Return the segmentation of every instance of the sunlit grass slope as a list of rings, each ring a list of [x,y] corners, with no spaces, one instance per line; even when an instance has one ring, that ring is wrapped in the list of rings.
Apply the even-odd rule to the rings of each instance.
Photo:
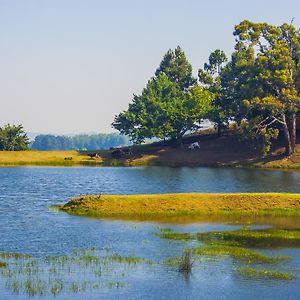
[[[4,166],[8,165],[62,165],[87,164],[92,163],[90,164],[100,163],[102,160],[90,160],[87,155],[83,155],[76,151],[0,151],[0,165]]]

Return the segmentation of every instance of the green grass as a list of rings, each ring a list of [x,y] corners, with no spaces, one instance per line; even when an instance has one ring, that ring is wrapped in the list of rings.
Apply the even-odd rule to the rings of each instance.
[[[256,247],[281,247],[300,246],[300,230],[282,229],[277,229],[269,228],[271,229],[250,230],[240,229],[242,230],[228,231],[216,231],[190,234],[190,233],[162,232],[156,234],[162,238],[176,240],[197,240],[205,242],[219,242],[236,243],[240,245]]]
[[[0,258],[5,259],[20,259],[24,260],[32,258],[31,257],[31,256],[27,254],[23,254],[12,252],[0,252]]]
[[[207,246],[196,247],[192,249],[195,254],[203,256],[229,257],[241,261],[248,263],[263,263],[272,264],[277,263],[284,260],[289,260],[290,258],[286,256],[271,257],[261,254],[249,249],[237,246],[233,246],[215,243]]]
[[[226,194],[210,193],[196,193],[182,194],[178,194],[159,194],[137,195],[103,195],[85,196],[72,199],[66,204],[57,206],[58,209],[65,212],[82,216],[99,217],[129,217],[152,218],[184,216],[242,216],[300,216],[300,194],[276,193],[230,193]]]
[[[36,296],[51,295],[55,296],[61,293],[71,292],[75,293],[100,288],[120,288],[127,284],[123,281],[140,265],[150,265],[154,263],[149,260],[133,256],[122,256],[117,254],[109,255],[107,251],[89,248],[87,249],[79,249],[74,251],[70,255],[54,256],[48,256],[44,258],[36,258],[21,254],[15,253],[1,253],[1,256],[4,260],[1,266],[0,275],[6,281],[4,285],[14,293],[24,293],[32,297]]]
[[[0,268],[3,267],[7,266],[7,263],[5,262],[0,261]]]
[[[100,159],[95,160],[90,158],[86,153],[82,154],[77,151],[40,151],[29,150],[25,151],[0,151],[0,166],[22,166],[26,165],[41,166],[63,166],[86,165],[96,165],[101,164],[102,160]]]
[[[244,277],[252,279],[266,279],[285,280],[291,280],[295,278],[296,277],[292,274],[285,272],[276,271],[272,270],[258,269],[247,267],[242,267],[237,269],[238,273]]]
[[[195,254],[203,256],[220,257],[230,257],[234,259],[248,263],[265,263],[270,264],[291,259],[287,256],[283,256],[271,257],[258,253],[252,249],[247,248],[250,247],[276,247],[280,246],[284,247],[288,247],[292,245],[296,246],[300,246],[300,231],[296,230],[266,229],[262,230],[247,230],[225,231],[220,231],[190,234],[190,233],[161,232],[156,234],[165,239],[186,241],[191,240],[205,242],[204,246],[195,247],[193,251]]]
[[[161,232],[157,233],[157,235],[162,238],[168,239],[175,240],[187,241],[193,239],[193,235],[188,233],[176,233],[170,232],[172,233],[166,232]]]
[[[193,237],[201,241],[221,241],[236,242],[240,244],[245,246],[260,247],[283,247],[300,246],[300,230],[269,229],[264,229],[260,230],[248,230],[226,231],[212,232],[202,233],[198,233]]]

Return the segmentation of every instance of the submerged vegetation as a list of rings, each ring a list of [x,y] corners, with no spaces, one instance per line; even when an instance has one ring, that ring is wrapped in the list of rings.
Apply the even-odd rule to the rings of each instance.
[[[193,252],[189,250],[188,251],[184,251],[186,252],[179,258],[178,265],[178,271],[183,273],[187,274],[191,273],[194,262],[193,259]]]
[[[258,215],[285,216],[300,216],[300,195],[296,194],[278,193],[244,193],[212,194],[191,193],[189,194],[160,194],[138,195],[106,195],[84,196],[72,199],[66,204],[58,207],[60,210],[68,213],[85,216],[98,217],[115,217],[129,216],[153,217],[191,216],[200,215]]]
[[[91,289],[108,288],[120,288],[126,285],[126,276],[129,276],[131,268],[136,268],[140,265],[149,265],[153,263],[149,260],[136,257],[125,257],[118,255],[105,255],[101,251],[94,248],[88,249],[81,249],[74,251],[72,255],[54,256],[48,256],[44,258],[36,258],[21,254],[15,253],[1,253],[1,257],[6,259],[1,264],[0,276],[6,279],[6,287],[10,289],[13,293],[25,293],[31,296],[41,296],[47,294],[56,295],[63,292],[71,292],[76,293]]]
[[[273,249],[279,246],[284,247],[290,247],[290,241],[294,241],[293,245],[299,246],[300,230],[265,229],[257,230],[242,229],[233,231],[221,231],[198,233],[176,233],[171,231],[167,232],[161,231],[156,234],[162,238],[178,241],[199,241],[201,245],[188,249],[186,253],[192,253],[197,257],[203,257],[225,259],[230,258],[240,263],[239,268],[233,268],[238,274],[246,278],[253,279],[262,279],[291,280],[297,277],[293,274],[287,272],[264,269],[260,267],[263,265],[278,264],[293,259],[288,256],[268,256],[253,249],[253,247],[260,248],[267,247]],[[172,265],[179,261],[171,257],[167,262]],[[248,266],[250,265],[260,265],[259,269]]]
[[[210,256],[223,257],[227,256],[235,259],[241,261],[248,263],[263,263],[272,264],[277,263],[281,261],[288,260],[291,258],[286,256],[271,257],[258,253],[250,249],[234,245],[228,245],[221,243],[220,244],[214,243],[216,244],[211,244],[204,247],[199,247],[193,248],[193,252],[198,255]]]
[[[271,270],[262,269],[258,269],[247,267],[244,267],[236,269],[241,276],[252,279],[266,279],[285,280],[291,280],[295,278],[295,276],[289,273]]]

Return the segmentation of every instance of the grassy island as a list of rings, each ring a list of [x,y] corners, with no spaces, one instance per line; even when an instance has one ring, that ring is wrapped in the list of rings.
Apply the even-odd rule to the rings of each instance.
[[[59,206],[60,210],[68,213],[85,216],[98,217],[159,217],[215,215],[229,215],[285,216],[300,216],[300,194],[272,193],[232,193],[224,194],[202,193],[189,193],[185,194],[160,194],[138,195],[104,195],[84,196],[72,199],[67,204]]]

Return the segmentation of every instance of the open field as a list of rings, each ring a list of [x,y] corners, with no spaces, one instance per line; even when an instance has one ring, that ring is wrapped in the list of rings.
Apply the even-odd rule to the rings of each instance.
[[[0,151],[0,165],[4,166],[25,165],[61,165],[66,166],[80,164],[92,164],[101,163],[101,160],[92,160],[85,154],[81,154],[77,151],[35,151],[32,150],[28,151]]]
[[[181,216],[210,215],[256,215],[261,216],[265,215],[280,216],[300,216],[300,194],[271,193],[236,193],[220,194],[190,193],[188,194],[166,194],[132,195],[106,195],[84,196],[72,199],[66,204],[58,207],[65,212],[78,215],[97,217],[138,216],[164,217]]]

